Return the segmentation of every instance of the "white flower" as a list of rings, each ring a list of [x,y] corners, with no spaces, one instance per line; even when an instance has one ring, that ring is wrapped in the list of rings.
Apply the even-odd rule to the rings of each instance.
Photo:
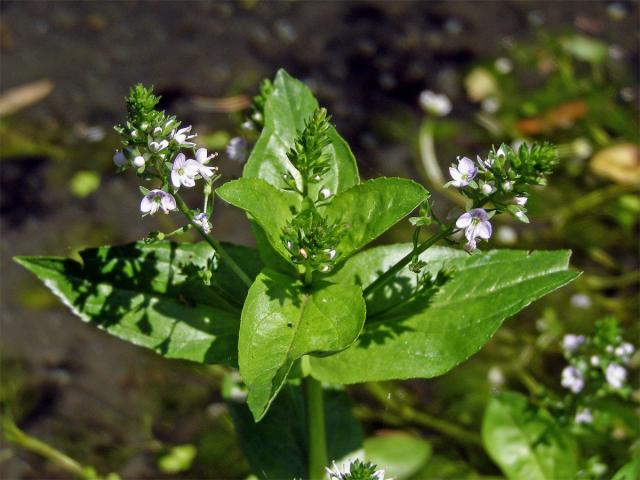
[[[171,211],[176,209],[176,203],[174,198],[171,194],[155,188],[145,195],[142,200],[140,205],[140,209],[143,214],[147,214],[154,215],[160,208],[166,215]]]
[[[148,143],[149,147],[149,149],[153,152],[157,153],[163,150],[168,147],[169,143],[167,140],[155,141],[150,139]]]
[[[494,63],[494,65],[497,71],[502,74],[506,74],[511,72],[513,67],[511,60],[505,57],[501,57],[497,59],[496,59]]]
[[[476,248],[476,238],[487,240],[492,236],[492,227],[487,212],[483,209],[477,208],[463,214],[456,220],[456,227],[460,229],[465,229],[465,236],[468,242],[466,247],[470,252]]]
[[[117,167],[124,167],[128,162],[128,161],[124,154],[122,150],[116,150],[116,151],[113,157],[113,161]]]
[[[584,387],[584,378],[582,373],[576,368],[572,366],[568,366],[563,369],[561,376],[561,385],[569,390],[573,393],[579,393]]]
[[[596,367],[600,365],[600,357],[596,355],[592,355],[590,358],[590,362],[592,366]]]
[[[204,212],[199,213],[193,217],[193,223],[201,227],[205,234],[211,233],[210,232],[212,227],[210,222],[207,216]]]
[[[138,155],[138,156],[135,157],[132,162],[134,166],[140,168],[145,166],[145,160],[143,156]]]
[[[506,158],[506,151],[503,147],[502,144],[496,152],[496,156],[499,157],[501,157]]]
[[[630,342],[625,342],[620,345],[614,350],[615,355],[622,359],[625,364],[629,361],[635,350],[634,346]]]
[[[520,196],[515,196],[513,200],[515,204],[521,206],[525,206],[528,200],[528,197]]]
[[[568,334],[563,337],[563,350],[568,353],[572,353],[576,352],[579,348],[585,341],[585,336],[581,335]]]
[[[621,366],[616,363],[611,363],[607,368],[605,373],[606,379],[608,384],[615,389],[620,389],[623,385],[626,380],[627,372],[625,368]]]
[[[504,191],[511,191],[513,187],[512,182],[507,180],[507,181],[504,182],[502,186]]]
[[[196,161],[198,165],[198,172],[202,178],[204,178],[207,182],[211,179],[217,170],[217,167],[211,167],[205,166],[209,161],[217,156],[217,153],[207,155],[207,148],[199,148],[196,152]]]
[[[437,94],[429,90],[425,90],[420,94],[419,101],[421,107],[430,114],[437,116],[446,116],[451,112],[452,106],[450,99],[445,94]]]
[[[453,179],[450,183],[454,186],[459,188],[467,186],[473,180],[477,173],[477,169],[473,161],[467,157],[458,157],[458,163],[457,167],[451,166],[449,169],[450,174]]]
[[[587,295],[582,293],[577,293],[572,295],[570,299],[570,303],[576,308],[585,309],[589,308],[592,304],[591,298]]]
[[[327,249],[329,250],[325,250],[325,252],[330,260],[331,260],[335,258],[337,253],[335,249]]]
[[[193,126],[189,126],[179,129],[174,129],[171,133],[171,137],[175,142],[183,147],[194,147],[195,143],[188,141],[191,139],[196,137],[196,134],[189,134]]]
[[[182,184],[186,187],[191,187],[195,186],[195,177],[199,174],[201,166],[199,162],[191,159],[187,159],[183,153],[179,153],[174,160],[171,175],[171,179],[175,188],[179,188]]]
[[[505,377],[502,371],[499,367],[494,366],[489,369],[488,374],[488,381],[492,386],[497,388],[505,384]]]
[[[575,416],[575,423],[578,424],[588,424],[592,423],[593,419],[593,417],[591,411],[587,408],[585,408],[578,411]]]
[[[482,110],[490,114],[494,113],[498,111],[500,107],[500,103],[498,99],[494,97],[489,97],[483,100],[482,99],[481,106]]]

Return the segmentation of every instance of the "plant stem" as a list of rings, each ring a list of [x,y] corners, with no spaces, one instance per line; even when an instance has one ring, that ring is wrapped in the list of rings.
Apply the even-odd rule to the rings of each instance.
[[[244,284],[248,287],[252,286],[252,281],[242,269],[224,249],[218,241],[206,233],[204,231],[201,227],[193,222],[193,217],[189,208],[181,197],[176,193],[174,195],[178,207],[183,214],[188,218],[189,222],[193,224],[196,229],[204,239],[216,252],[220,257],[222,261],[226,263],[229,267]]]
[[[306,376],[303,380],[308,442],[308,471],[310,480],[322,480],[325,476],[325,468],[327,464],[327,455],[326,442],[325,423],[322,384],[311,376]]]
[[[411,251],[368,286],[364,290],[363,294],[365,298],[386,284],[389,280],[410,263],[414,256],[419,255],[438,241],[450,235],[454,230],[454,226],[448,226],[440,231],[418,246],[416,249],[412,249]]]
[[[49,460],[60,468],[77,477],[82,478],[86,478],[87,469],[75,460],[63,453],[38,439],[30,436],[24,432],[9,418],[5,417],[2,422],[5,439],[25,449],[36,453]]]
[[[418,411],[407,405],[398,405],[378,383],[368,383],[366,386],[367,391],[372,395],[387,408],[388,408],[405,421],[435,430],[444,435],[467,444],[481,445],[481,440],[478,434],[467,430],[455,424],[428,414],[423,412]]]

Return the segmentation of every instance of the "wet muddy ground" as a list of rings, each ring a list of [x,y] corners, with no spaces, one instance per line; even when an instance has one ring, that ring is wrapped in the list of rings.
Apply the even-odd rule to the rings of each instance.
[[[145,448],[114,449],[112,445],[129,446],[147,442],[144,412],[154,411],[148,402],[167,401],[175,424],[157,426],[153,434],[173,443],[188,442],[203,414],[192,411],[196,408],[215,410],[217,399],[204,374],[181,364],[167,362],[83,324],[39,287],[35,279],[11,261],[12,255],[69,255],[81,247],[133,241],[160,227],[169,228],[169,219],[141,220],[137,208],[139,197],[134,178],[114,175],[110,158],[117,141],[110,128],[124,117],[123,97],[132,83],[154,84],[163,97],[163,105],[203,135],[223,130],[235,135],[238,122],[225,113],[213,112],[193,102],[195,96],[216,97],[255,93],[258,82],[283,66],[294,76],[304,79],[331,113],[338,128],[351,144],[364,176],[397,175],[416,177],[410,143],[402,143],[381,132],[381,125],[390,118],[416,125],[419,117],[418,95],[425,87],[447,92],[454,100],[454,116],[463,117],[472,111],[462,92],[461,77],[474,61],[497,55],[505,41],[530,38],[540,29],[595,30],[604,38],[637,53],[637,4],[629,3],[627,19],[614,23],[606,14],[607,2],[474,1],[462,2],[269,2],[246,0],[241,2],[149,1],[93,2],[3,1],[0,5],[1,91],[46,77],[55,84],[50,96],[7,119],[7,128],[32,142],[22,150],[3,146],[0,165],[1,344],[3,358],[25,366],[27,382],[37,394],[24,427],[31,433],[66,447],[81,448],[75,455],[119,471],[126,478],[151,478],[158,474]],[[2,478],[37,478],[61,476],[33,456],[21,455],[0,463]],[[221,238],[246,244],[248,227],[241,214],[220,206],[215,217],[215,232]],[[102,173],[99,191],[81,199],[70,193],[68,179],[81,168]],[[178,386],[185,378],[191,398],[177,400],[157,385]],[[228,177],[240,175],[241,165],[222,158],[221,169]],[[473,149],[473,139],[455,138],[458,150]],[[239,460],[236,473],[228,469],[227,476],[244,474]]]

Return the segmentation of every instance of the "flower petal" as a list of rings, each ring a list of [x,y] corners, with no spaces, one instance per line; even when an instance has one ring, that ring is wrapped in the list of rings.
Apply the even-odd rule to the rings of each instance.
[[[486,221],[479,223],[476,229],[476,236],[485,240],[487,240],[491,237],[492,233],[492,226],[490,222]]]
[[[472,216],[468,211],[460,216],[456,222],[456,227],[459,228],[466,228],[471,224],[472,218]]]

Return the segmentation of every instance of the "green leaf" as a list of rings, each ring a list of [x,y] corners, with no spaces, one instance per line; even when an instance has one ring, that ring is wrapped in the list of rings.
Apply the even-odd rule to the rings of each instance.
[[[300,281],[266,268],[257,278],[249,291],[242,313],[238,348],[240,372],[249,389],[248,404],[256,420],[260,420],[283,384],[294,362],[305,354],[319,354],[343,350],[354,342],[361,330],[365,315],[365,306],[360,287],[353,285],[336,285],[325,282],[314,284],[313,290],[307,291]]]
[[[640,458],[636,458],[625,465],[617,471],[612,480],[632,480],[640,478]]]
[[[344,259],[355,251],[369,243],[410,213],[428,197],[428,192],[419,184],[407,179],[381,177],[357,185],[342,193],[338,194],[330,204],[319,209],[322,214],[326,215],[329,222],[347,226],[345,233],[339,244],[337,250]]]
[[[550,480],[575,478],[578,469],[575,446],[570,435],[564,432],[547,411],[530,405],[525,396],[507,391],[491,400],[484,415],[482,430],[483,443],[489,455],[500,467],[505,475],[510,479]]]
[[[16,261],[32,272],[78,316],[113,335],[139,346],[151,349],[166,357],[209,363],[236,364],[240,309],[247,289],[224,264],[220,261],[207,243],[181,244],[160,241],[150,245],[139,242],[123,246],[89,249],[81,252],[82,263],[69,259],[53,257],[17,257]],[[261,267],[257,252],[250,248],[225,245],[226,250],[240,265],[250,277],[254,278]],[[208,271],[212,272],[209,286],[203,279]]]
[[[368,438],[364,441],[365,459],[377,465],[380,469],[384,469],[385,475],[397,480],[402,480],[410,478],[420,470],[428,461],[432,452],[431,445],[421,438],[402,432],[394,432],[375,437]]]
[[[243,451],[253,471],[259,478],[276,479],[307,478],[308,472],[308,444],[304,400],[301,387],[286,384],[260,423],[255,423],[251,413],[246,404],[234,391],[231,383],[226,379],[224,393],[231,415]],[[330,459],[341,459],[362,447],[362,432],[360,424],[351,412],[351,401],[343,390],[324,390],[324,404],[327,445],[327,454]]]
[[[289,261],[291,255],[286,249],[281,238],[283,230],[288,220],[292,218],[292,209],[300,210],[300,199],[296,193],[280,191],[262,179],[242,178],[227,183],[216,189],[216,193],[226,202],[246,211],[263,230],[264,234],[275,251]]]
[[[314,377],[330,383],[343,384],[394,379],[429,378],[443,374],[477,352],[491,337],[505,319],[513,315],[534,301],[575,279],[579,273],[568,271],[569,251],[539,251],[531,253],[513,250],[497,250],[471,256],[461,251],[448,248],[431,248],[419,257],[428,264],[425,270],[434,273],[441,270],[449,271],[449,279],[433,293],[415,296],[415,275],[406,268],[383,287],[367,298],[367,319],[362,333],[355,344],[343,352],[324,358],[311,358],[311,370]],[[342,268],[327,280],[348,285],[357,284],[364,288],[411,250],[410,244],[377,247],[356,255],[347,261]]]
[[[303,130],[305,122],[318,107],[318,103],[308,88],[301,82],[293,78],[283,70],[279,70],[273,83],[273,89],[267,100],[265,107],[265,124],[261,134],[245,166],[243,176],[247,178],[259,178],[282,190],[287,187],[282,177],[284,173],[295,170],[287,158],[286,154],[293,144],[298,133]],[[326,186],[333,193],[341,192],[359,183],[358,173],[355,159],[347,144],[332,127],[330,132],[331,144],[325,151],[329,158],[330,171],[323,178],[323,183],[315,185],[311,188],[311,195],[315,198],[320,188]]]

